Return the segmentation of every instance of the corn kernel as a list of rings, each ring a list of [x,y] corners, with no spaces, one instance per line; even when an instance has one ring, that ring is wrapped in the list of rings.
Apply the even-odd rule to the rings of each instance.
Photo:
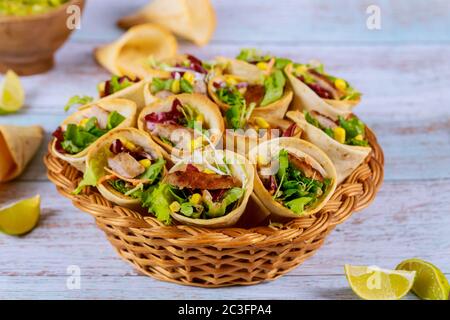
[[[361,141],[363,140],[363,136],[360,134],[358,135],[353,139]]]
[[[259,69],[264,71],[268,69],[268,64],[265,62],[258,62],[256,65]]]
[[[97,85],[97,89],[99,93],[104,93],[105,91],[106,82],[101,82]]]
[[[303,74],[308,71],[307,67],[304,65],[300,65],[296,67],[295,72],[298,76],[299,75]]]
[[[120,140],[125,148],[126,148],[131,151],[137,150],[135,149],[137,148],[135,144],[128,140],[124,139],[120,139]]]
[[[181,206],[178,201],[174,201],[169,205],[169,209],[173,212],[175,213],[180,211],[181,207]]]
[[[226,82],[228,86],[233,86],[237,85],[238,82],[236,78],[232,76],[228,75],[227,77],[226,75],[225,82]]]
[[[255,121],[257,126],[260,128],[265,129],[269,129],[270,127],[270,125],[264,118],[260,117],[255,117]]]
[[[85,118],[83,119],[79,122],[79,126],[83,126],[84,127],[87,123],[89,120],[89,118]]]
[[[334,139],[339,142],[341,143],[345,143],[346,137],[346,131],[341,127],[336,127],[333,129],[334,135]]]
[[[196,118],[196,121],[199,122],[203,122],[204,121],[204,117],[203,114],[198,114]]]
[[[197,205],[201,203],[202,197],[199,193],[194,193],[196,194],[193,194],[190,198],[189,202],[194,205]]]
[[[151,160],[149,159],[143,159],[139,161],[140,164],[145,168],[146,168],[150,167],[151,164]]]
[[[192,139],[191,142],[191,150],[194,150],[198,148],[202,147],[203,143],[203,141],[202,137],[197,137],[199,138]]]
[[[268,163],[267,159],[263,156],[262,155],[258,155],[257,158],[257,164],[260,166],[264,166]]]
[[[194,84],[195,76],[190,72],[185,72],[183,76],[183,80],[184,79],[190,83],[190,84]]]
[[[341,79],[336,79],[334,83],[335,87],[340,91],[344,92],[347,88],[347,84],[345,80]]]
[[[173,93],[178,94],[180,91],[180,80],[177,79],[173,81],[171,86],[171,90]]]
[[[203,172],[209,174],[215,174],[215,172],[213,170],[209,169],[204,169]]]

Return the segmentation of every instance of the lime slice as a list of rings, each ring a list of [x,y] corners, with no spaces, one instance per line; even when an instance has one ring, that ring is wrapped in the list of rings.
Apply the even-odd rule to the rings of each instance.
[[[0,113],[10,113],[15,112],[22,108],[24,104],[25,100],[25,93],[19,78],[15,72],[10,69],[6,74],[4,79],[0,86]]]
[[[415,274],[415,272],[382,269],[374,266],[357,266],[345,265],[345,271],[347,279],[352,289],[360,298],[368,300],[398,300],[405,296],[410,290],[413,285]]]
[[[26,233],[32,230],[36,225],[39,219],[40,215],[40,197],[38,194],[37,196],[17,202],[5,208],[0,209],[0,231],[10,235],[21,235]]]
[[[437,267],[430,263],[419,259],[413,258],[415,259],[409,259],[402,262],[398,265],[396,269],[399,270],[415,271],[417,275],[413,286],[412,290],[419,298],[427,300],[448,300],[450,292],[450,284],[445,276]]]

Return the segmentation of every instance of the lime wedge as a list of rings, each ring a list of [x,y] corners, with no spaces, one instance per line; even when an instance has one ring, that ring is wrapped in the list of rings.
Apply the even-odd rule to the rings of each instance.
[[[409,259],[402,262],[398,265],[396,269],[399,270],[416,271],[416,277],[412,290],[419,298],[427,300],[448,300],[450,292],[450,285],[445,275],[437,267],[430,263],[419,259],[415,258],[413,259]]]
[[[0,209],[0,231],[10,235],[21,235],[26,233],[30,231],[35,227],[38,222],[40,215],[40,196],[38,195],[28,199],[22,200],[9,206],[5,208]]]
[[[22,108],[24,104],[25,100],[25,93],[19,78],[15,72],[11,70],[9,70],[4,77],[3,81],[0,85],[0,113],[10,113],[15,112]]]
[[[345,265],[345,273],[348,281],[354,293],[363,299],[370,300],[398,300],[405,296],[410,290],[413,285],[415,274],[415,272],[383,269],[373,266],[357,266]]]

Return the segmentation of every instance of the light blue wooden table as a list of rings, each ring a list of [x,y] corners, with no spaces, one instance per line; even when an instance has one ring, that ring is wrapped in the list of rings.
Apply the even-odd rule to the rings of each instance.
[[[355,112],[376,131],[386,156],[385,182],[374,203],[367,209],[355,215],[332,233],[321,250],[303,265],[280,279],[256,286],[219,289],[200,289],[165,283],[142,276],[118,257],[90,216],[74,208],[69,201],[58,195],[53,184],[48,181],[42,159],[45,152],[46,142],[27,171],[16,181],[0,186],[0,203],[37,194],[42,194],[42,218],[38,228],[25,237],[17,238],[0,235],[0,298],[65,299],[93,298],[164,299],[355,299],[347,284],[343,272],[343,264],[366,264],[392,268],[404,258],[418,257],[432,261],[449,276],[450,268],[450,1],[395,0],[391,1],[244,0],[240,1],[216,0],[214,4],[218,17],[218,29],[212,42],[207,47],[199,48],[184,42],[180,42],[181,52],[190,52],[204,58],[211,58],[218,54],[234,56],[241,47],[258,47],[276,54],[304,60],[315,58],[325,62],[328,70],[348,79],[364,93],[363,101]],[[0,123],[40,124],[46,128],[46,140],[64,117],[63,104],[74,94],[95,94],[97,83],[107,78],[108,74],[97,66],[92,58],[92,48],[116,38],[122,32],[114,26],[117,19],[142,5],[147,1],[89,0],[81,28],[58,54],[56,68],[47,74],[23,78],[28,104],[19,114],[0,117]],[[366,7],[375,3],[381,8],[381,30],[368,30],[366,26]],[[69,290],[66,285],[69,265],[77,265],[81,271],[81,290]]]

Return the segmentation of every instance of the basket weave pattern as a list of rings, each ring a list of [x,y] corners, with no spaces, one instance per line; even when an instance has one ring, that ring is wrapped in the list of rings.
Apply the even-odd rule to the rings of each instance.
[[[67,163],[54,157],[49,150],[44,160],[48,170],[48,177],[56,186],[59,193],[70,199],[76,207],[92,215],[120,256],[134,265],[140,272],[158,279],[182,284],[206,287],[218,287],[234,285],[248,285],[278,278],[301,264],[321,247],[326,237],[336,225],[342,223],[354,213],[367,207],[374,198],[383,179],[383,153],[373,133],[367,129],[367,137],[373,149],[371,154],[343,184],[339,185],[331,199],[321,211],[313,216],[294,219],[280,227],[264,226],[249,229],[237,228],[209,229],[182,225],[166,226],[152,217],[143,215],[138,212],[112,204],[101,196],[95,188],[90,188],[80,195],[73,195],[72,192],[82,177],[81,173]]]

